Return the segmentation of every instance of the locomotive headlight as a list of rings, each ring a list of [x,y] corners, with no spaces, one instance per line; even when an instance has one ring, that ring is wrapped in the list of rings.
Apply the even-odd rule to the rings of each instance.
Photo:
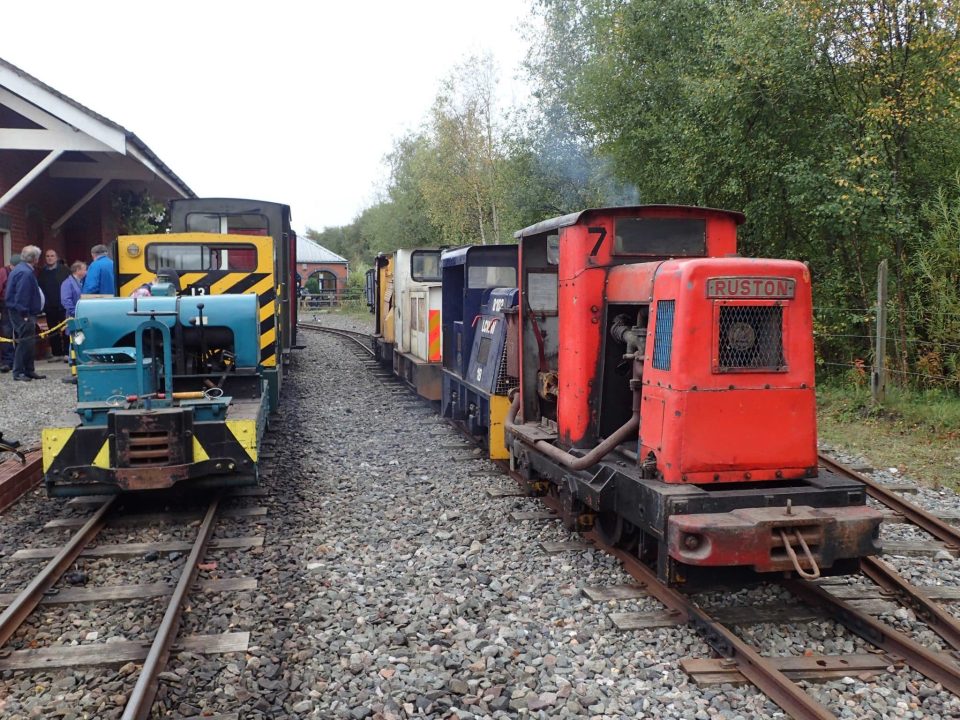
[[[85,337],[84,333],[82,331],[78,331],[73,334],[73,342],[77,345],[81,345],[84,343]]]
[[[141,249],[136,243],[130,243],[127,247],[127,254],[132,257],[137,257],[140,255]]]
[[[727,344],[729,348],[741,352],[750,350],[754,346],[756,339],[756,333],[753,327],[749,323],[743,322],[734,322],[729,327],[727,331]]]

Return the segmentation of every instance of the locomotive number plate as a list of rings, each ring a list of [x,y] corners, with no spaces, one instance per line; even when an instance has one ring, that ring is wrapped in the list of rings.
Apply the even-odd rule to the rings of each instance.
[[[711,278],[707,280],[706,292],[708,298],[747,298],[770,299],[792,299],[795,295],[795,282],[794,278],[774,277],[742,277],[733,276]]]

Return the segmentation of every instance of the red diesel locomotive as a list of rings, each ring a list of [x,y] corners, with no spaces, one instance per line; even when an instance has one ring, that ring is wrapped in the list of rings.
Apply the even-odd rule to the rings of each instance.
[[[588,210],[548,220],[518,232],[520,307],[509,319],[513,325],[506,363],[520,379],[504,431],[511,462],[535,493],[556,493],[569,527],[594,528],[607,542],[634,550],[672,584],[711,583],[730,575],[793,571],[805,577],[855,571],[859,557],[879,553],[880,513],[868,507],[863,485],[817,468],[811,285],[808,268],[796,261],[744,258],[737,256],[737,228],[744,220],[742,213],[682,206],[638,206]]]

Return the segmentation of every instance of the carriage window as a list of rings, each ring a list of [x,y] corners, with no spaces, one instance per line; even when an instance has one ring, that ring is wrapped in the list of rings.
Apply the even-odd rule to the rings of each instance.
[[[553,313],[557,312],[558,302],[558,276],[554,273],[527,273],[527,297],[530,310],[534,312]]]
[[[516,287],[517,281],[517,275],[515,267],[469,266],[468,271],[468,288],[473,289],[481,289],[503,287]]]
[[[693,257],[706,255],[706,221],[702,219],[658,218],[624,218],[616,220],[616,229],[615,254],[648,255],[666,257]]]
[[[411,263],[411,275],[413,280],[419,282],[438,282],[441,280],[440,267],[440,251],[416,251],[412,254]]]
[[[251,245],[233,244],[225,245],[176,243],[172,244],[154,243],[147,246],[146,253],[146,266],[149,271],[155,272],[161,268],[171,268],[183,272],[204,272],[220,270],[236,272],[251,272],[256,270],[256,248]]]

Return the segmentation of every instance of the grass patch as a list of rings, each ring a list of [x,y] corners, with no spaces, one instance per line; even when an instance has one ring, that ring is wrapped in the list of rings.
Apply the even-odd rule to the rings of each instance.
[[[876,467],[885,468],[895,467],[918,482],[935,486],[945,485],[960,491],[960,398],[943,391],[911,391],[890,387],[885,404],[874,407],[868,388],[847,385],[827,384],[818,386],[818,427],[821,440],[864,456]]]

